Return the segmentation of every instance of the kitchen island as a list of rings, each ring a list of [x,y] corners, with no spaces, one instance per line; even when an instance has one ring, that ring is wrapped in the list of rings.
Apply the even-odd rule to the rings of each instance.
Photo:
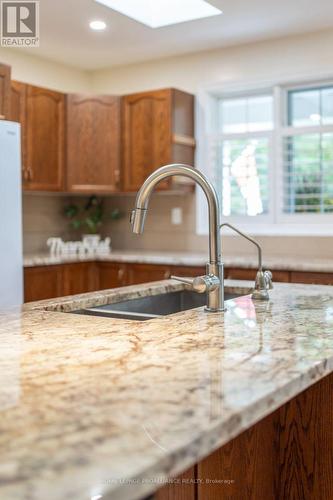
[[[333,415],[332,407],[333,335],[333,287],[286,284],[276,284],[269,302],[252,302],[248,283],[226,282],[227,291],[239,293],[240,297],[228,301],[226,313],[208,314],[201,308],[143,322],[69,314],[74,310],[147,295],[182,290],[185,285],[169,280],[28,304],[21,309],[1,313],[0,336],[0,498],[11,500],[44,500],[102,498],[134,500],[156,492],[159,499],[207,500],[219,498],[246,499],[304,498],[329,499],[333,494],[332,475]]]

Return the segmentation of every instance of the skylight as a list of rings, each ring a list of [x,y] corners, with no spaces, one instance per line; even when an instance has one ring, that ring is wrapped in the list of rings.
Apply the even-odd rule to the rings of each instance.
[[[213,16],[223,13],[222,11],[204,0],[95,0],[95,1],[121,13],[131,18],[152,28],[155,28]]]

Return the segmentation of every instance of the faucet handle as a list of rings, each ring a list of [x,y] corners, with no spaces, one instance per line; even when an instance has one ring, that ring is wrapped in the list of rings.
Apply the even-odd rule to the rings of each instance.
[[[171,275],[171,278],[191,286],[192,290],[198,293],[202,293],[209,292],[216,290],[220,285],[220,281],[218,277],[212,274],[210,275],[206,275],[193,278],[188,278],[176,276]]]
[[[260,270],[257,273],[255,283],[255,287],[254,291],[252,295],[252,298],[256,300],[269,300],[269,297],[268,290],[273,289],[272,277],[273,277],[271,272],[267,270],[268,271],[264,271]]]
[[[264,273],[264,275],[267,285],[269,289],[273,289],[273,276],[271,271],[267,270]]]

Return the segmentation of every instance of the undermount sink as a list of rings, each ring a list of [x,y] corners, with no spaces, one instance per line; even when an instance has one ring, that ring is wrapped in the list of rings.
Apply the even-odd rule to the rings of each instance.
[[[199,307],[206,305],[206,294],[200,294],[185,290],[172,292],[122,301],[106,305],[77,310],[71,312],[79,314],[108,317],[110,318],[129,319],[143,321],[152,319]],[[226,300],[239,296],[239,294],[226,294],[225,299]]]

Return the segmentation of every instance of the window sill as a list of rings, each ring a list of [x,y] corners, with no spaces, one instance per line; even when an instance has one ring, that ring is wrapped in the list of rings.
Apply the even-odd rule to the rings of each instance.
[[[308,224],[293,223],[283,224],[254,224],[231,222],[243,231],[254,236],[280,236],[291,237],[295,236],[312,237],[333,237],[333,224],[314,224],[316,223]],[[223,229],[223,234],[230,236],[240,237],[234,232],[228,228]],[[207,235],[209,231],[203,232],[198,231],[197,235]]]

